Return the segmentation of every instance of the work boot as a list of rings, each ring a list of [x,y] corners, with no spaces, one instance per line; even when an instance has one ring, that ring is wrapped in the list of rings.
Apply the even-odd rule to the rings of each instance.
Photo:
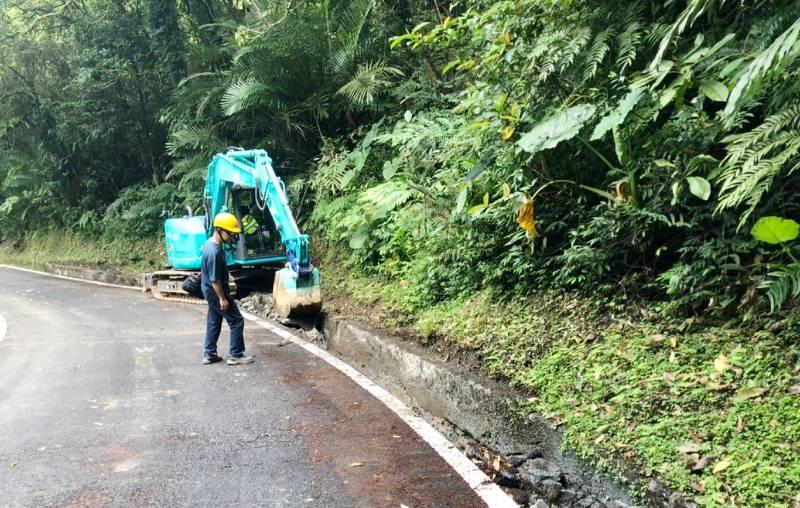
[[[242,356],[240,357],[230,357],[226,360],[228,365],[241,365],[246,364],[253,363],[254,360],[252,356]]]
[[[223,358],[219,356],[215,355],[210,355],[212,356],[204,356],[203,361],[202,359],[202,364],[211,364],[219,362],[223,360]]]

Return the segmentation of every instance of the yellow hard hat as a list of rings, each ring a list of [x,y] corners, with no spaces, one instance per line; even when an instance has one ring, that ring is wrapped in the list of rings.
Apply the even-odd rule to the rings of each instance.
[[[230,213],[225,212],[221,212],[216,215],[213,222],[213,227],[222,229],[230,233],[238,234],[241,233],[241,229],[239,225],[238,221],[234,215]]]

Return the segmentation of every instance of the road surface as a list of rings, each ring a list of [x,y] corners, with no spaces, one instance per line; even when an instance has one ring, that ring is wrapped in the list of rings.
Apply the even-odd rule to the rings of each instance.
[[[394,413],[340,372],[293,343],[281,346],[283,339],[249,322],[245,327],[247,353],[257,356],[254,364],[241,366],[201,365],[205,307],[157,301],[142,293],[57,279],[0,268],[0,482],[1,506],[135,506],[440,507],[470,507],[486,506],[464,480]],[[227,352],[227,325],[220,340],[220,354]]]

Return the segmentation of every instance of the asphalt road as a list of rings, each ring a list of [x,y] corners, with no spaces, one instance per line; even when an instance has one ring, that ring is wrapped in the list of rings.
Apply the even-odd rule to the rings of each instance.
[[[142,293],[61,280],[0,268],[0,324],[5,321],[6,335],[0,335],[0,506],[163,506],[464,507],[485,505],[449,466],[398,417],[350,379],[295,344],[280,346],[283,339],[247,322],[245,330],[247,352],[256,356],[255,364],[241,366],[201,365],[205,307],[157,301]],[[226,326],[220,341],[220,354],[228,351]]]

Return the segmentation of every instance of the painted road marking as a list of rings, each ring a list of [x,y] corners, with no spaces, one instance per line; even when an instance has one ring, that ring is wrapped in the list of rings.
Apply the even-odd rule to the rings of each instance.
[[[2,341],[5,337],[7,330],[7,323],[4,317],[0,314],[0,341]]]
[[[114,284],[77,278],[45,272],[10,265],[0,264],[0,268],[5,268],[25,272],[67,280],[97,285],[102,286],[134,290],[142,292],[141,287],[127,286]]]
[[[468,484],[490,508],[518,508],[517,504],[494,483],[454,445],[421,417],[417,415],[400,400],[349,365],[316,346],[303,340],[287,330],[262,320],[246,312],[241,312],[245,318],[296,344],[325,361],[346,375],[388,407],[396,414],[438,453]],[[86,280],[7,265],[0,264],[0,267],[73,281],[111,287],[141,291],[139,288]],[[4,337],[6,326],[5,319],[0,316],[0,341]]]
[[[245,318],[278,335],[296,344],[325,361],[346,375],[392,410],[421,437],[459,474],[490,508],[518,508],[517,504],[491,480],[453,444],[421,417],[415,414],[412,410],[396,397],[366,377],[351,366],[316,346],[296,336],[287,330],[265,321],[245,312],[241,312]]]

